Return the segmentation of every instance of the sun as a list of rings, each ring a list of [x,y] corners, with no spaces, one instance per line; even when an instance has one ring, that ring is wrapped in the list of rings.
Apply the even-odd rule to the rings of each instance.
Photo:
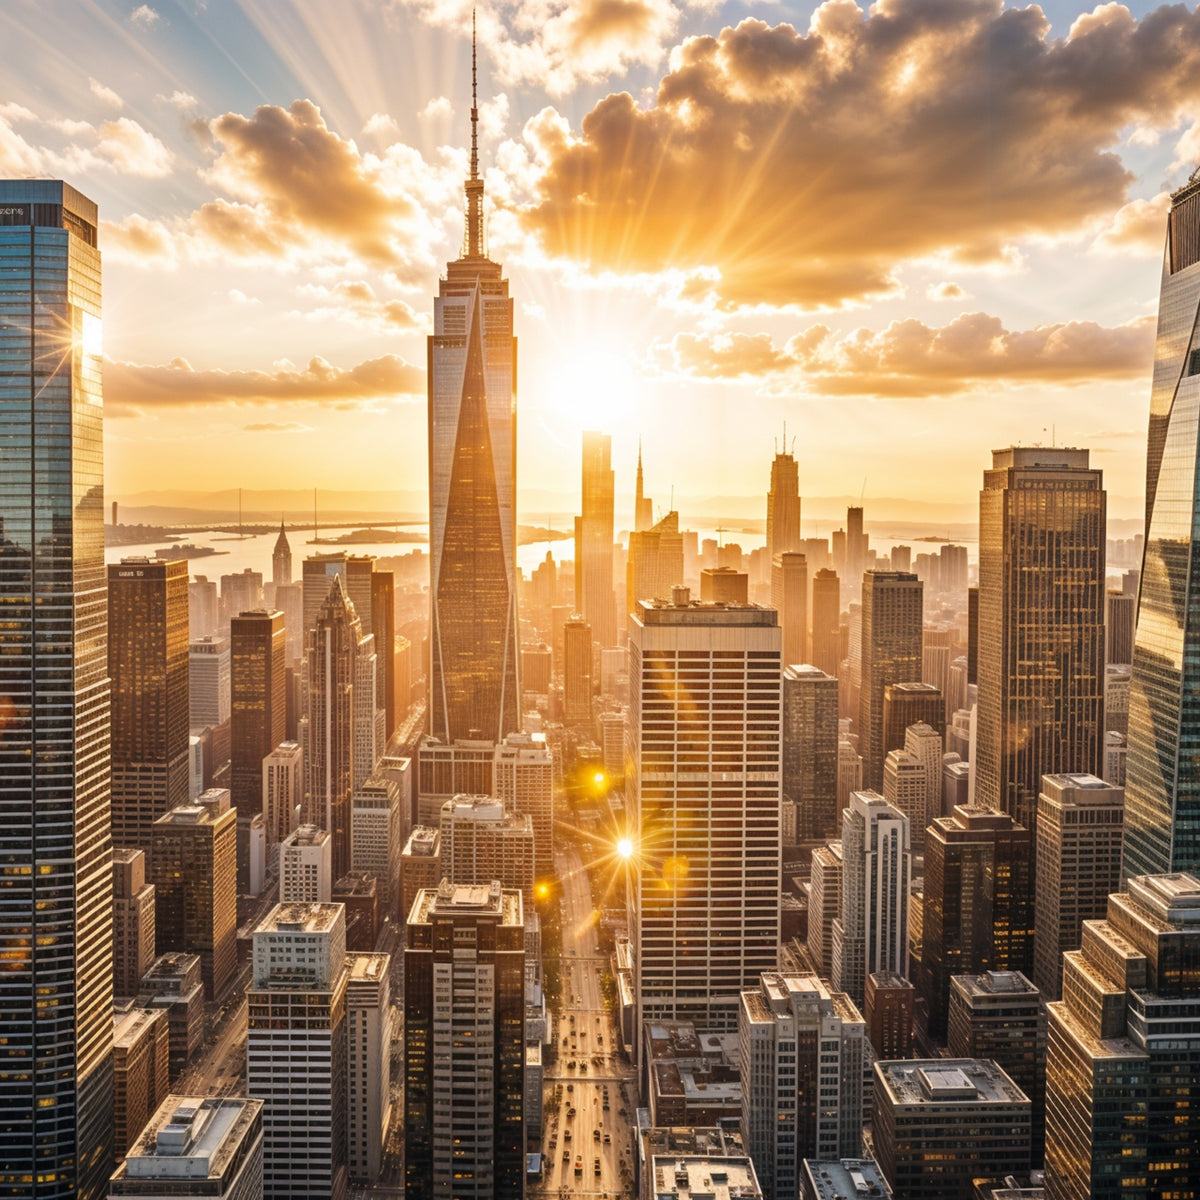
[[[628,837],[621,837],[617,843],[617,853],[620,858],[627,860],[632,857],[634,848],[632,840]]]
[[[631,419],[637,415],[642,399],[642,385],[630,351],[624,348],[573,344],[561,347],[554,355],[549,372],[549,386],[556,403],[573,413],[582,427],[610,430],[620,426],[623,419]]]

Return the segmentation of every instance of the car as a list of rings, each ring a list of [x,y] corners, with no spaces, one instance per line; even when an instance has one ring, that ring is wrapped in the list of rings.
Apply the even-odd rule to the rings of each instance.
[[[572,1131],[568,1128],[564,1133],[564,1143],[570,1142],[572,1139]]]
[[[584,1059],[579,1062],[579,1071],[582,1073],[586,1073],[587,1069],[587,1063]]]
[[[567,1093],[573,1093],[574,1089],[574,1083],[567,1083]]]
[[[602,1045],[604,1040],[602,1032],[597,1035],[597,1043]]]
[[[574,1173],[577,1177],[582,1175],[582,1159],[577,1158],[574,1165]]]
[[[594,1159],[594,1175],[599,1176],[601,1173],[601,1168],[599,1156]]]
[[[569,1149],[564,1149],[562,1156],[562,1161],[565,1163],[569,1163],[571,1158],[571,1153]]]
[[[601,1136],[598,1128],[593,1130],[593,1141],[600,1141]]]
[[[603,1140],[604,1144],[611,1144],[611,1136],[607,1131],[603,1136]]]

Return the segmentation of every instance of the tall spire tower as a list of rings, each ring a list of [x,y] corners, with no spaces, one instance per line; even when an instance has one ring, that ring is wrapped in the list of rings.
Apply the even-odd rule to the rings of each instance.
[[[513,336],[513,302],[500,264],[486,257],[483,233],[483,182],[478,173],[477,45],[473,17],[470,175],[465,182],[465,233],[461,256],[448,264],[434,303],[434,333],[428,340],[429,463],[431,584],[429,734],[447,743],[470,737],[500,739],[519,728],[518,653],[516,593],[516,340]]]
[[[635,518],[634,527],[635,531],[640,532],[650,529],[653,524],[653,508],[652,501],[644,496],[644,486],[641,439],[639,438],[636,478],[635,509]]]

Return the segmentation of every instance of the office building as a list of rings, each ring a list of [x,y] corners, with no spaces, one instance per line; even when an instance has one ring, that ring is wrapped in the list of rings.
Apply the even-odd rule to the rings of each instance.
[[[980,496],[977,743],[973,760],[976,802],[1008,813],[1027,830],[1036,833],[1037,799],[1044,773],[1097,771],[1102,763],[1106,504],[1101,471],[1090,467],[1088,450],[1032,446],[995,450]]]
[[[875,1059],[882,1060],[906,1059],[912,1057],[915,989],[908,979],[891,971],[869,973],[866,978],[863,1014]]]
[[[543,734],[510,734],[495,748],[493,792],[509,811],[518,815],[527,815],[532,819],[535,841],[535,874],[544,879],[554,874],[553,812],[554,808],[554,755]]]
[[[624,711],[600,713],[597,719],[599,729],[603,766],[608,775],[615,780],[623,778],[625,765],[625,736],[626,720]]]
[[[126,1158],[109,1182],[107,1196],[124,1200],[157,1200],[168,1197],[205,1197],[209,1200],[256,1200],[263,1196],[263,1101],[230,1097],[217,1098],[168,1095],[158,1108]]]
[[[156,902],[154,885],[146,881],[145,853],[141,850],[125,847],[115,847],[112,853],[113,897],[113,976],[114,994],[120,997],[135,996],[138,992],[142,975],[148,970],[155,957],[156,940],[155,907]]]
[[[846,992],[857,1005],[862,1003],[868,973],[889,971],[902,976],[908,976],[908,917],[911,858],[909,822],[907,815],[884,800],[882,796],[870,791],[853,793],[843,814],[842,839],[843,870],[841,911],[833,926],[832,984],[836,990]]]
[[[263,1100],[263,1197],[267,1200],[277,1197],[345,1200],[347,1189],[347,1039],[345,1026],[349,972],[346,960],[344,908],[339,904],[277,905],[252,934],[252,983],[248,991],[248,1021],[246,1077],[248,1095]]]
[[[351,1182],[370,1185],[378,1181],[382,1165],[384,1145],[391,1117],[391,1085],[392,1011],[390,985],[391,956],[387,954],[357,953],[346,956],[349,973],[346,990],[347,1074],[347,1164]]]
[[[906,748],[907,729],[914,724],[925,724],[944,737],[946,728],[944,695],[940,689],[929,683],[915,679],[887,685],[884,690],[883,713],[883,750],[885,754],[892,750]]]
[[[383,732],[377,754],[382,755],[399,722],[396,703],[397,691],[397,677],[395,615],[395,578],[392,572],[373,569],[370,578],[370,629],[364,624],[364,631],[373,635],[377,661],[376,706],[383,714]]]
[[[442,877],[440,851],[440,829],[419,825],[414,827],[401,853],[400,865],[401,916],[406,921],[419,891],[428,888],[436,889]]]
[[[748,603],[748,575],[730,566],[720,566],[715,568],[706,568],[701,571],[701,601],[705,603],[715,603],[731,605],[744,605]]]
[[[957,807],[951,816],[938,818],[927,829],[924,884],[922,959],[914,980],[925,1002],[926,1030],[936,1040],[945,1036],[951,976],[991,971],[1032,971],[1034,937],[1032,847],[1031,834],[1008,815],[975,805]]]
[[[925,802],[923,815],[912,823],[914,852],[923,854],[925,827],[942,813],[944,754],[943,756],[943,737],[938,730],[923,722],[918,722],[906,728],[904,750],[921,764],[925,773]]]
[[[386,718],[384,708],[377,706],[377,692],[379,660],[375,650],[374,635],[366,633],[360,622],[359,634],[354,650],[354,679],[352,701],[353,748],[352,755],[352,788],[356,788],[372,775],[386,745],[386,739],[383,728]]]
[[[156,890],[156,937],[158,952],[177,951],[198,955],[207,999],[222,999],[233,981],[237,966],[236,812],[231,808],[228,789],[211,789],[201,794],[195,803],[176,807],[153,824],[149,874]]]
[[[231,679],[230,753],[231,757],[230,783],[231,799],[238,818],[238,887],[245,892],[249,885],[249,832],[251,820],[262,812],[264,759],[286,738],[286,634],[283,614],[278,611],[247,611],[233,617],[230,623]]]
[[[500,800],[487,796],[458,796],[443,805],[440,822],[440,854],[442,876],[456,884],[485,885],[497,879],[505,889],[517,890],[521,893],[526,911],[533,912],[533,900],[535,837],[531,816],[511,813]]]
[[[782,791],[785,802],[791,802],[796,807],[796,837],[800,842],[835,837],[839,827],[838,789],[838,682],[836,678],[808,664],[785,665],[782,678],[783,708],[782,731]]]
[[[822,979],[831,980],[833,967],[833,924],[841,918],[843,875],[843,849],[840,841],[830,841],[813,851],[811,862],[807,948],[810,958]]]
[[[896,1200],[967,1200],[972,1197],[975,1178],[1012,1176],[1028,1171],[1030,1161],[1031,1101],[1000,1067],[988,1060],[946,1058],[875,1063],[874,1114],[875,1156]]]
[[[417,760],[417,788],[418,794],[416,818],[419,824],[433,826],[438,824],[443,803],[459,794],[490,794],[494,788],[495,743],[485,739],[466,741],[446,745],[426,736],[420,743]]]
[[[836,572],[823,566],[812,577],[811,592],[811,624],[812,664],[829,675],[837,676],[842,656],[840,650],[840,583]]]
[[[685,1130],[649,1130],[643,1136],[648,1144],[657,1136],[671,1144],[667,1154],[649,1153],[645,1159],[641,1200],[664,1196],[686,1200],[764,1200],[765,1193],[761,1190],[752,1159],[730,1147],[733,1135],[720,1129],[697,1131],[690,1128]],[[705,1150],[710,1139],[715,1143],[714,1152],[689,1153],[679,1150],[680,1143],[693,1140],[705,1143]]]
[[[644,495],[644,477],[643,473],[641,441],[639,437],[638,456],[635,489],[634,532],[641,532],[647,530],[654,524],[653,517],[653,501]]]
[[[203,575],[196,575],[188,586],[189,604],[189,638],[194,640],[207,638],[217,633],[219,621],[219,605],[217,583]]]
[[[804,1158],[857,1157],[862,1151],[864,1032],[863,1018],[848,996],[828,989],[816,976],[770,972],[762,974],[758,987],[742,992],[738,1015],[738,1043],[742,1080],[742,1137],[767,1196],[795,1197]]]
[[[498,883],[462,887],[446,880],[435,890],[420,891],[408,919],[405,958],[405,1183],[409,1195],[522,1200],[524,1193],[526,1140],[524,1118],[525,1028],[525,932],[521,893],[502,889]]]
[[[1193,1100],[1200,1071],[1200,991],[1194,966],[1200,952],[1200,879],[1186,873],[1128,878],[1128,890],[1109,897],[1106,919],[1085,922],[1081,949],[1064,955],[1063,1000],[1048,1004],[1048,1046],[1046,1062],[1046,1200],[1137,1200],[1193,1194],[1199,1173],[1200,1117]]]
[[[306,824],[296,829],[281,843],[279,856],[280,902],[286,904],[315,903],[330,903],[332,894],[332,839],[328,832],[315,826]]]
[[[351,798],[354,761],[356,664],[362,625],[338,575],[333,582],[308,635],[307,665],[308,699],[305,786],[305,821],[328,831],[332,838],[332,872],[336,879],[351,868]]]
[[[944,756],[942,778],[943,782],[941,815],[951,815],[956,806],[969,804],[970,780],[970,763],[959,760],[958,755],[953,753]]]
[[[1109,590],[1106,594],[1105,645],[1105,661],[1109,664],[1122,664],[1129,665],[1132,661],[1136,611],[1136,594],[1127,594],[1122,591]]]
[[[785,665],[800,664],[808,661],[807,647],[808,615],[807,609],[808,583],[807,563],[804,555],[797,553],[777,554],[771,562],[771,605],[779,614],[783,645],[783,661]]]
[[[756,985],[762,971],[775,969],[780,925],[780,758],[781,690],[780,633],[773,610],[691,602],[688,589],[680,587],[671,602],[642,601],[630,622],[630,804],[639,852],[630,897],[638,1020],[691,1021],[703,1028],[735,1028],[740,992]]]
[[[1060,999],[1064,952],[1080,949],[1084,922],[1104,919],[1109,894],[1119,890],[1124,819],[1124,790],[1091,775],[1056,775],[1043,776],[1039,805],[1036,865],[1034,980],[1046,1001]]]
[[[799,1200],[864,1200],[869,1197],[873,1200],[891,1200],[891,1190],[874,1160],[857,1158],[832,1161],[806,1159],[803,1164]]]
[[[1200,180],[1193,178],[1172,194],[1166,232],[1148,433],[1145,537],[1132,660],[1127,763],[1124,875],[1200,870],[1200,668],[1186,642],[1188,618],[1200,602],[1191,572],[1191,549],[1195,539],[1195,476],[1200,447],[1194,422],[1199,396],[1200,358],[1193,356],[1192,337],[1200,305]]]
[[[1128,734],[1129,700],[1131,669],[1128,664],[1109,664],[1105,667],[1104,682],[1104,723],[1106,732],[1114,732],[1124,736]]]
[[[483,181],[479,174],[475,133],[477,110],[473,104],[470,178],[465,183],[467,214],[464,253],[448,264],[434,303],[434,331],[428,340],[430,540],[430,644],[429,733],[448,744],[460,738],[487,738],[496,741],[519,729],[518,630],[516,586],[516,341],[513,335],[513,303],[500,264],[488,259],[484,248]]]
[[[766,547],[769,560],[773,561],[777,555],[800,551],[801,521],[801,501],[799,493],[797,462],[785,444],[782,451],[776,454],[772,463],[767,503],[766,532]],[[787,663],[802,661],[784,657]]]
[[[702,1037],[690,1023],[647,1023],[642,1030],[649,1124],[660,1127],[711,1126],[722,1122],[737,1123],[742,1115],[742,1089],[735,1036]]]
[[[611,435],[586,430],[582,436],[582,514],[575,522],[575,596],[577,608],[590,626],[595,640],[602,648],[616,645],[615,595],[613,588],[614,498],[614,474],[611,467]]]
[[[1105,733],[1104,753],[1102,778],[1110,784],[1124,788],[1126,781],[1127,746],[1128,740],[1126,736],[1114,731]]]
[[[884,799],[908,818],[910,825],[910,840],[914,854],[923,854],[927,799],[927,779],[925,763],[905,750],[894,750],[889,752],[885,760],[883,776],[882,793]]]
[[[138,1008],[130,1004],[114,1011],[113,1028],[114,1074],[113,1118],[114,1134],[114,1160],[119,1163],[134,1144],[145,1125],[167,1095],[169,1086],[169,1048],[168,1019],[165,1010]]]
[[[1031,1153],[1033,1166],[1040,1166],[1044,1150],[1046,1021],[1039,991],[1022,972],[990,971],[980,974],[952,976],[947,1036],[949,1054],[956,1058],[987,1059],[996,1062],[1031,1101]]]
[[[168,1024],[169,1074],[175,1080],[200,1050],[205,1031],[204,991],[200,960],[197,955],[174,952],[160,955],[143,976],[137,998],[137,1007],[164,1010]]]
[[[158,817],[188,799],[189,667],[186,562],[129,558],[108,566],[108,672],[111,683],[111,829],[115,844],[143,848],[149,846],[151,826]]]
[[[278,854],[278,845],[299,825],[304,793],[303,749],[298,742],[282,741],[264,758],[262,766],[262,813],[264,817],[270,864],[274,867]]]
[[[231,711],[231,656],[229,639],[213,635],[193,639],[189,646],[189,728],[198,730],[221,725],[230,720]]]
[[[861,687],[858,718],[859,750],[863,758],[863,787],[877,790],[882,784],[883,761],[888,750],[894,748],[885,744],[885,692],[889,684],[920,681],[922,665],[922,624],[923,584],[913,573],[870,571],[863,575],[861,642]],[[899,727],[899,746],[903,745],[903,730],[914,721],[929,718],[923,711]]]
[[[346,943],[348,951],[369,953],[374,950],[380,927],[380,909],[377,882],[373,876],[361,871],[351,871],[334,883],[332,891],[332,903],[341,903],[345,907],[346,930]]]
[[[565,623],[563,630],[564,663],[563,682],[564,721],[568,725],[590,725],[592,718],[592,704],[593,632],[588,622],[580,618],[575,618]]]
[[[645,599],[664,599],[670,596],[672,587],[684,582],[684,546],[683,535],[679,529],[679,516],[676,510],[668,513],[658,522],[630,534],[626,564],[625,619],[636,610],[638,601]]]
[[[838,749],[837,812],[841,812],[849,802],[849,797],[853,792],[863,790],[863,757],[857,753],[852,743],[845,738],[839,738]]]
[[[242,612],[262,609],[264,598],[262,573],[245,567],[241,572],[220,576],[220,595],[219,614],[221,631],[227,634],[233,617]]]
[[[384,912],[390,912],[395,901],[399,869],[399,857],[403,847],[404,822],[401,807],[401,789],[397,782],[377,773],[355,787],[352,802],[351,822],[352,844],[352,871],[366,873],[377,882],[379,905]]]

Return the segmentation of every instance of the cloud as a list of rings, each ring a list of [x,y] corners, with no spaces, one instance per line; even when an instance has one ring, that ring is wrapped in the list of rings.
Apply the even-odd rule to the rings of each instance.
[[[156,99],[184,111],[188,111],[197,107],[198,101],[195,96],[187,92],[177,89],[168,96],[164,94],[157,94]]]
[[[120,172],[146,178],[160,178],[170,174],[173,156],[164,144],[135,121],[123,117],[103,123],[98,130],[98,140],[94,148],[83,152],[82,161],[104,166]]]
[[[124,116],[103,122],[98,128],[85,121],[60,119],[44,120],[19,105],[0,106],[0,173],[21,176],[43,174],[77,176],[96,170],[109,170],[145,178],[160,178],[170,174],[174,157],[164,143],[134,120]],[[51,148],[40,137],[36,146],[16,132],[13,125],[18,123],[41,125],[65,135],[72,140],[62,149]]]
[[[266,370],[195,370],[185,359],[177,358],[166,364],[143,364],[105,360],[106,416],[133,416],[157,409],[172,409],[222,405],[253,406],[288,402],[340,407],[359,407],[371,401],[415,396],[425,391],[425,372],[396,355],[384,355],[347,368],[336,367],[318,355],[301,368],[285,360]]]
[[[454,108],[452,102],[446,96],[439,96],[430,100],[418,113],[419,119],[451,119],[454,114]]]
[[[639,65],[653,66],[665,59],[667,43],[678,27],[682,6],[667,0],[507,0],[477,12],[479,36],[492,75],[503,84],[533,84],[553,95],[565,95],[584,82],[595,82]],[[413,8],[430,24],[456,30],[469,37],[474,4],[469,0],[396,0],[397,6]]]
[[[248,424],[242,427],[246,432],[280,433],[307,433],[313,431],[313,427],[296,422],[265,422]]]
[[[131,12],[129,19],[131,23],[144,29],[149,29],[158,23],[161,18],[159,13],[146,4],[141,4]]]
[[[1098,252],[1126,254],[1130,252],[1162,254],[1166,232],[1166,220],[1170,202],[1169,192],[1160,192],[1151,199],[1136,199],[1122,206],[1114,215],[1110,223],[1094,241],[1091,248]]]
[[[1039,7],[1006,8],[1001,0],[882,0],[865,13],[850,0],[828,0],[814,12],[807,32],[750,19],[713,37],[691,37],[671,52],[670,69],[647,104],[626,93],[608,95],[585,116],[577,135],[542,115],[526,126],[524,138],[541,169],[536,199],[523,208],[522,219],[550,256],[628,273],[711,267],[720,272],[720,296],[730,303],[836,307],[896,292],[902,264],[931,257],[968,266],[999,262],[1023,240],[1076,237],[1094,223],[1108,221],[1126,203],[1133,178],[1113,149],[1134,124],[1172,127],[1200,101],[1200,14],[1180,6],[1157,8],[1138,22],[1119,4],[1106,4],[1076,21],[1067,36],[1054,39]]]
[[[967,313],[938,328],[914,319],[896,321],[877,333],[863,328],[840,336],[818,323],[778,347],[768,334],[677,334],[668,345],[657,347],[654,356],[659,369],[682,376],[704,379],[763,379],[786,376],[788,383],[814,394],[913,397],[956,394],[999,385],[1071,386],[1143,376],[1151,366],[1155,318],[1142,317],[1109,329],[1087,320],[1039,326],[1027,331],[1007,331],[999,318],[985,313]]]
[[[928,299],[935,301],[961,300],[967,298],[967,293],[958,283],[951,281],[943,281],[936,284],[930,285],[926,290],[926,295]]]
[[[89,77],[89,86],[93,95],[107,105],[120,110],[123,106],[123,100],[114,90],[93,78]]]
[[[301,286],[300,293],[321,302],[318,307],[305,313],[305,318],[313,321],[340,320],[380,331],[392,331],[414,329],[422,325],[423,321],[409,304],[399,299],[384,300],[379,298],[370,284],[361,280],[339,282],[333,287],[310,284]]]

